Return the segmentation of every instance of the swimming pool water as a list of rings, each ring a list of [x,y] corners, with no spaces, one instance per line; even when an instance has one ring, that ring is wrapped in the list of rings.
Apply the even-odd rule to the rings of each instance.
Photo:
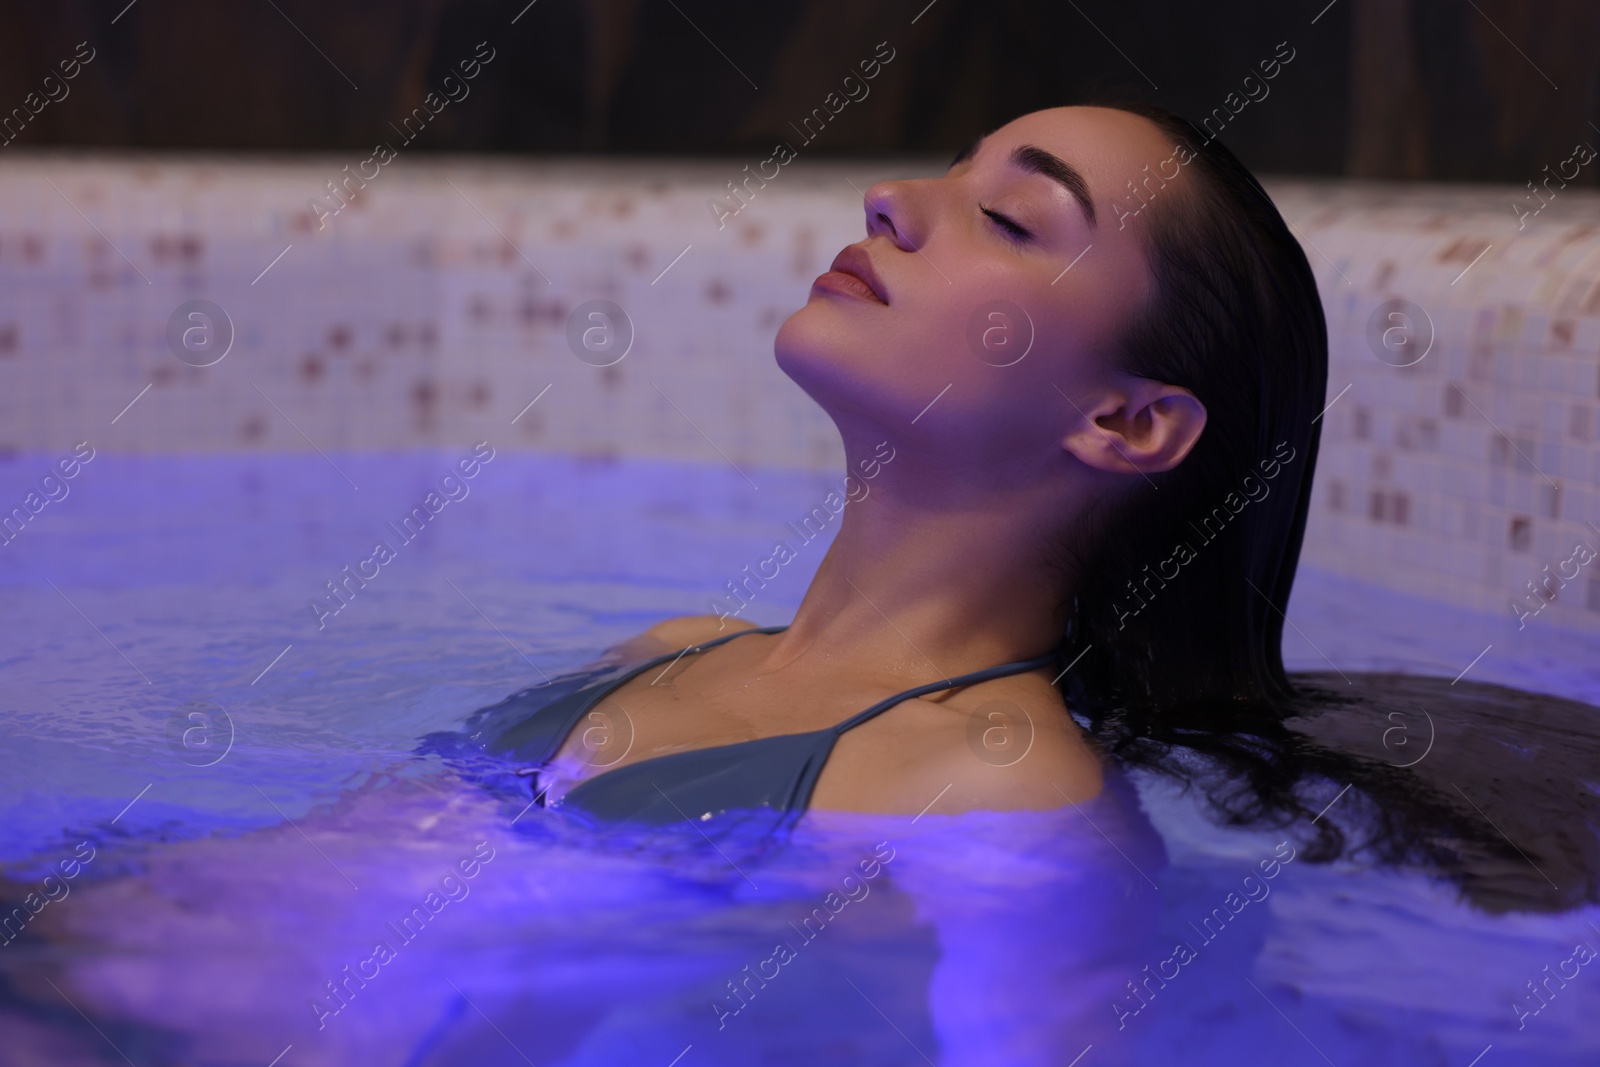
[[[1166,785],[1141,777],[1077,811],[888,818],[814,812],[783,848],[735,837],[594,835],[438,758],[413,756],[416,741],[669,615],[699,612],[834,486],[826,474],[735,470],[719,466],[499,453],[407,543],[390,531],[469,450],[449,453],[97,457],[0,552],[1,857],[10,897],[52,878],[55,894],[0,951],[0,1060],[19,1063],[251,1064],[394,1063],[679,1064],[1119,1063],[1590,1064],[1600,1061],[1600,973],[1575,946],[1600,947],[1597,911],[1488,917],[1422,877],[1284,858],[1280,835],[1217,830]],[[1513,685],[1600,704],[1600,662],[1593,638],[1434,605],[1305,568],[1297,585],[1284,646],[1292,669],[1403,670]],[[819,538],[759,594],[744,616],[761,625],[786,623],[826,547]],[[20,499],[59,456],[26,452],[0,461],[0,500]],[[380,538],[394,551],[331,615],[325,584],[370,558]]]

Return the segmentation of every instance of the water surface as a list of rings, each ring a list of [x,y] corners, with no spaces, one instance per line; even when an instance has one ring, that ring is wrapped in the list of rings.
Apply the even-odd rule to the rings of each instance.
[[[1288,858],[1283,834],[1218,830],[1168,784],[1140,775],[1079,810],[883,818],[814,812],[784,844],[690,832],[600,834],[537,807],[491,767],[414,754],[418,737],[456,728],[472,710],[586,661],[664,616],[699,612],[834,486],[827,476],[756,470],[759,493],[727,467],[499,454],[407,544],[390,531],[469,449],[455,454],[97,457],[0,555],[0,712],[3,716],[0,852],[10,896],[56,893],[0,951],[0,1046],[16,1063],[278,1064],[1065,1064],[1253,1062],[1363,1064],[1591,1064],[1600,1059],[1600,974],[1575,949],[1600,944],[1596,911],[1490,915],[1462,903],[1453,887],[1416,875]],[[1400,670],[1502,683],[1600,704],[1600,662],[1593,639],[1436,606],[1307,569],[1297,585],[1285,649],[1293,670]],[[809,543],[744,613],[759,626],[786,623],[825,547]],[[307,605],[383,539],[394,555],[331,616]],[[27,453],[0,462],[0,493],[19,500],[56,456]]]

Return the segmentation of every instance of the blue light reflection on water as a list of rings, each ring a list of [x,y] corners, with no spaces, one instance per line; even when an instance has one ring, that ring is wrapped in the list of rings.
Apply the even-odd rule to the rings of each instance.
[[[87,838],[99,847],[90,875],[0,956],[15,998],[36,1009],[16,1047],[46,1040],[47,1011],[26,984],[43,959],[111,1033],[159,1062],[264,1063],[293,1043],[288,1063],[652,1063],[762,1063],[1064,1063],[1092,1044],[1082,1063],[1233,1063],[1242,1048],[1266,1062],[1457,1064],[1552,1063],[1595,1063],[1600,976],[1587,966],[1518,1031],[1511,1003],[1582,940],[1600,948],[1594,913],[1487,918],[1455,903],[1453,891],[1415,878],[1291,862],[1210,941],[1196,928],[1277,845],[1276,837],[1216,831],[1153,782],[1138,783],[1157,839],[1112,794],[1085,812],[887,819],[815,813],[787,849],[590,836],[541,811],[465,783],[441,760],[410,758],[415,740],[668,615],[698,612],[828,492],[828,476],[761,471],[759,495],[728,467],[632,461],[611,464],[502,453],[321,630],[305,604],[426,495],[458,454],[334,455],[356,490],[320,456],[98,457],[0,556],[0,708],[6,764],[0,844],[8,878],[25,885]],[[1307,569],[1297,587],[1285,649],[1295,669],[1406,669],[1452,675],[1493,642],[1470,676],[1600,702],[1593,640],[1437,607]],[[373,939],[420,901],[481,840],[496,853],[433,922],[316,1029],[318,988],[373,957]],[[883,840],[897,856],[814,942],[789,931]],[[761,625],[786,622],[825,546],[817,541],[765,588],[746,616]],[[719,1029],[715,1000],[784,938],[801,941],[789,962]],[[19,498],[55,456],[25,453],[0,464],[0,499]],[[1182,937],[1195,954],[1141,1003],[1124,986],[1161,969]],[[102,948],[64,964],[48,945],[63,930]],[[182,738],[199,723],[223,757],[209,767]]]

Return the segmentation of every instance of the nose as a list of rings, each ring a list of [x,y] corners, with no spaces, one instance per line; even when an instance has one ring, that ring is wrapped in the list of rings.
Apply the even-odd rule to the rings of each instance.
[[[915,189],[916,181],[881,181],[869,187],[864,196],[867,237],[886,236],[898,247],[906,251],[915,251],[921,246],[924,235],[922,217]]]

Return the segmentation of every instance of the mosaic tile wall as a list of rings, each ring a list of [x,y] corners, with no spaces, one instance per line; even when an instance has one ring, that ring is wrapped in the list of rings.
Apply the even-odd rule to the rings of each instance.
[[[1600,395],[1600,195],[1560,189],[1536,217],[1520,217],[1514,206],[1540,205],[1525,189],[1278,184],[1272,189],[1317,272],[1331,335],[1329,401],[1305,557],[1316,564],[1452,603],[1503,613],[1524,625],[1557,623],[1600,632]]]
[[[706,200],[743,175],[744,161],[545,163],[396,159],[340,208],[329,182],[354,190],[357,159],[215,160],[37,154],[11,156],[0,174],[0,450],[63,449],[82,439],[109,450],[370,449],[451,446],[472,440],[600,457],[643,454],[739,465],[836,466],[842,459],[832,425],[772,364],[772,335],[837,249],[861,236],[860,190],[879,178],[936,170],[941,161],[787,167],[720,229]],[[1405,187],[1277,181],[1268,185],[1309,251],[1327,306],[1333,355],[1323,451],[1305,556],[1308,562],[1465,606],[1540,619],[1600,631],[1600,565],[1576,547],[1600,548],[1600,196],[1563,189],[1533,217],[1526,189]],[[225,312],[234,338],[225,358],[204,368],[174,357],[168,322],[181,303],[207,299]],[[625,308],[634,335],[625,359],[575,358],[568,342],[568,316],[592,299]]]
[[[409,158],[393,162],[340,212],[316,218],[307,201],[336,204],[327,188],[347,161],[173,164],[34,157],[0,171],[0,448],[62,445],[91,435],[111,448],[150,450],[397,448],[478,439],[603,456],[638,452],[719,462],[718,449],[741,464],[811,465],[843,462],[830,422],[775,368],[771,337],[839,247],[860,237],[860,196],[850,188],[881,176],[815,168],[811,174],[784,174],[721,230],[705,201],[744,164],[675,166],[657,161],[611,165],[447,165]],[[227,312],[237,339],[224,361],[202,370],[173,358],[166,335],[169,313],[189,298],[208,298]],[[576,359],[568,345],[567,321],[577,306],[600,298],[624,307],[635,336],[625,359],[605,368]],[[132,410],[118,413],[152,382]]]

